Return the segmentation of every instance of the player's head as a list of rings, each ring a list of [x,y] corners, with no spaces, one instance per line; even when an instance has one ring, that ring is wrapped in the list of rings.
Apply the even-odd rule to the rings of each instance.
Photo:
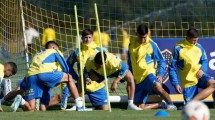
[[[17,65],[13,62],[8,62],[4,64],[4,78],[6,78],[16,74],[17,72]]]
[[[148,30],[149,30],[147,26],[142,24],[140,24],[137,28],[136,36],[137,35],[139,41],[141,42],[145,42],[146,38],[148,35]]]
[[[192,27],[193,28],[190,28],[187,32],[186,36],[186,40],[192,44],[194,44],[198,42],[199,34],[197,30],[196,29]]]
[[[102,67],[102,53],[103,53],[104,59],[104,61],[106,61],[107,56],[105,52],[99,52],[98,52],[95,57],[94,60],[95,65],[97,69],[101,67]]]
[[[92,42],[93,40],[93,31],[89,29],[86,29],[82,31],[82,39],[83,43],[87,44]]]
[[[45,49],[54,49],[58,50],[59,49],[59,45],[54,41],[48,41],[45,45]]]

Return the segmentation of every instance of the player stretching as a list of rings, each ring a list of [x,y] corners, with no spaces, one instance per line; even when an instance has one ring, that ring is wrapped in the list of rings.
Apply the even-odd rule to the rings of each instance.
[[[139,25],[137,29],[137,39],[132,41],[131,42],[129,47],[128,58],[129,69],[132,71],[135,81],[136,81],[134,102],[141,108],[144,109],[155,109],[160,107],[170,109],[178,109],[173,104],[170,97],[166,91],[162,88],[161,84],[162,80],[162,76],[164,75],[165,65],[165,61],[156,43],[151,40],[148,36],[148,27],[144,25]],[[162,103],[162,101],[159,105],[158,103],[152,104],[145,104],[148,96],[148,94],[153,90],[161,96],[167,103],[167,104]],[[155,62],[158,62],[157,72],[156,74]]]
[[[191,100],[200,100],[204,99],[214,92],[215,88],[215,80],[214,80],[206,73],[208,68],[208,60],[204,49],[198,42],[199,35],[198,31],[194,28],[192,28],[187,31],[186,37],[185,39],[178,42],[175,47],[173,52],[173,56],[170,67],[169,66],[170,78],[172,84],[175,88],[178,93],[182,93],[183,92],[183,95],[185,102],[189,102]],[[176,71],[178,71],[180,79],[180,84],[177,76]],[[198,95],[198,88],[202,88],[205,90],[202,90]],[[180,85],[181,82],[183,89],[182,91],[182,89]]]
[[[135,85],[133,77],[131,73],[128,69],[125,63],[118,58],[114,55],[110,53],[107,53],[103,52],[104,53],[104,57],[106,69],[107,74],[108,78],[112,78],[115,77],[115,78],[111,86],[111,90],[114,91],[116,90],[118,82],[122,80],[122,79],[126,81],[127,81],[127,85],[128,103],[128,109],[135,110],[143,110],[134,105],[133,102],[135,87]],[[85,80],[87,80],[87,84],[90,84],[91,80],[86,74],[91,72],[95,74],[99,79],[95,81],[99,83],[100,83],[104,81],[104,75],[102,67],[102,60],[101,56],[102,52],[96,53],[96,56],[91,56],[88,60],[85,65],[85,73],[84,71],[85,76]],[[106,110],[108,109],[107,102],[107,95],[106,97],[104,86],[100,91],[103,97],[98,97],[101,95],[96,95],[100,93],[93,93],[88,92],[88,95],[90,99],[92,104],[95,106],[99,106],[101,102],[102,105],[106,105],[106,107],[102,109]]]
[[[100,49],[94,42],[93,39],[93,31],[89,30],[91,29],[86,29],[84,30],[83,30],[81,35],[82,37],[81,49],[82,55],[82,60],[83,70],[85,65],[85,64],[87,60],[91,55],[94,55],[101,50]],[[81,81],[77,73],[75,72],[74,67],[75,63],[77,63],[77,67],[79,71],[80,69],[80,63],[79,56],[79,52],[78,47],[70,56],[67,60],[68,65],[69,67],[70,73],[74,79],[78,81],[78,88],[80,96],[81,94]],[[62,103],[61,107],[62,109],[66,109],[66,105],[68,93],[67,87],[64,86],[66,85],[61,85],[64,87],[62,88],[64,91],[62,95]],[[74,107],[71,108],[66,110],[74,110]]]
[[[24,80],[21,84],[21,89],[25,91],[25,100],[28,102],[25,102],[23,98],[19,97],[21,96],[19,95],[15,98],[14,102],[11,107],[15,112],[19,105],[19,104],[27,106],[26,109],[28,111],[34,111],[36,107],[35,108],[36,102],[35,98],[41,98],[40,102],[48,106],[51,97],[52,89],[52,88],[61,83],[67,83],[69,89],[72,95],[74,96],[77,108],[78,112],[79,111],[83,110],[82,100],[79,96],[77,89],[70,74],[68,74],[69,70],[69,69],[66,62],[63,57],[61,52],[57,49],[59,48],[58,44],[53,41],[48,41],[45,46],[47,49],[38,53],[34,56],[26,75],[25,79]]]

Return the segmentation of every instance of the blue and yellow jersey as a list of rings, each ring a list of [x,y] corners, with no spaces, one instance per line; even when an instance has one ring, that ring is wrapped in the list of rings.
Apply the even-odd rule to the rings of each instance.
[[[4,77],[4,65],[2,64],[0,64],[0,79],[3,79]]]
[[[29,68],[26,77],[42,73],[57,71],[62,71],[68,73],[69,71],[69,69],[66,62],[63,57],[63,55],[60,51],[53,49],[47,49],[43,51],[40,51],[42,52],[36,54],[33,58]]]
[[[82,60],[83,70],[85,65],[85,64],[87,60],[90,56],[94,55],[98,52],[101,51],[99,47],[93,42],[92,42],[88,44],[83,44],[82,42],[81,46],[82,56]],[[79,50],[77,49],[72,53],[74,54],[71,54],[67,60],[67,63],[69,67],[69,71],[71,72],[69,72],[75,80],[78,80],[78,76],[74,69],[74,65],[77,61],[78,64],[77,64],[79,71],[80,69],[80,62],[79,57],[80,53],[79,55]]]
[[[101,32],[102,45],[104,46],[108,46],[108,44],[110,40],[110,36],[106,33],[105,32]],[[93,38],[95,43],[99,46],[99,36],[98,31],[95,31],[93,34]]]
[[[119,73],[118,77],[120,78],[124,78],[124,77],[126,74],[128,70],[128,69],[125,63],[118,58],[114,55],[110,53],[106,53],[107,57],[105,63],[106,68],[106,72],[107,76],[109,76],[113,74],[118,71],[119,71]],[[92,70],[101,76],[104,76],[103,69],[103,67],[102,67],[98,69],[96,67],[94,61],[94,56],[90,56],[85,65],[85,74],[90,72]]]
[[[42,40],[42,45],[45,46],[45,44],[49,41],[56,41],[56,39],[55,30],[52,28],[46,28],[43,33]]]
[[[152,73],[152,74],[156,75],[155,61],[156,62],[158,62],[157,73],[157,75],[163,76],[164,75],[165,67],[166,63],[164,58],[160,50],[155,42],[148,37],[147,36],[145,43],[139,43],[138,40],[131,40],[130,42],[128,56],[128,62],[129,68],[132,72],[137,85],[138,84],[141,83],[148,75]]]
[[[181,83],[184,88],[190,87],[197,84],[198,80],[197,76],[196,75],[197,73],[200,69],[204,71],[205,72],[207,72],[208,61],[207,58],[204,48],[199,44],[198,43],[194,44],[189,43],[187,40],[180,40],[176,45],[173,52],[173,57],[171,61],[171,65],[169,67],[170,80],[171,82],[174,86],[179,85],[178,77],[176,72],[178,71]]]

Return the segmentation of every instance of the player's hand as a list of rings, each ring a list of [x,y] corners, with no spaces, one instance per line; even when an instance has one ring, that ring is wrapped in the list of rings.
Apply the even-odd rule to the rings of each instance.
[[[196,75],[197,75],[198,78],[201,78],[204,73],[204,71],[200,70],[199,70]]]
[[[111,86],[111,91],[114,92],[116,91],[117,86],[117,82],[113,82]]]
[[[91,84],[92,80],[89,78],[86,79],[86,83],[87,85]]]
[[[159,76],[158,74],[157,78],[160,83],[164,83],[163,82],[162,76]]]
[[[181,89],[180,85],[176,85],[178,86],[175,86],[176,92],[180,93],[181,95],[182,91],[182,87]]]

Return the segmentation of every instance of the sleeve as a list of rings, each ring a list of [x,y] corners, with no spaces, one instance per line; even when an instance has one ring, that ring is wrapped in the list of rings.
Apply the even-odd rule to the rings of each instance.
[[[153,43],[152,45],[153,49],[153,58],[155,62],[158,62],[157,71],[157,75],[161,76],[165,76],[164,75],[166,64],[166,62],[160,50],[157,45],[158,44]]]
[[[173,52],[173,54],[171,62],[169,66],[169,76],[171,84],[175,86],[179,85],[179,83],[177,73],[177,62],[179,54],[178,50],[175,48]]]
[[[201,68],[200,68],[202,71],[207,72],[208,68],[208,61],[206,53],[203,47],[202,49],[201,47],[202,55],[200,59],[200,62],[199,63],[201,64]]]
[[[42,38],[42,45],[45,46],[47,34],[46,36],[46,30],[44,30]]]
[[[119,67],[120,71],[120,72],[118,77],[121,78],[125,78],[123,77],[127,74],[128,68],[124,62],[122,60],[120,63],[120,69]]]
[[[67,60],[67,63],[69,68],[69,72],[75,80],[78,80],[78,76],[74,69],[74,65],[77,61],[78,51],[77,49],[72,53],[74,54],[71,54]]]
[[[91,62],[87,61],[84,68],[84,74],[83,72],[84,75],[83,76],[85,80],[88,78],[89,78],[89,74],[91,69],[90,64],[90,63]]]
[[[63,72],[68,73],[69,73],[69,68],[66,62],[62,56],[60,54],[56,53],[55,54],[56,60],[58,61],[62,68]]]
[[[39,34],[34,28],[34,37],[39,38]]]

